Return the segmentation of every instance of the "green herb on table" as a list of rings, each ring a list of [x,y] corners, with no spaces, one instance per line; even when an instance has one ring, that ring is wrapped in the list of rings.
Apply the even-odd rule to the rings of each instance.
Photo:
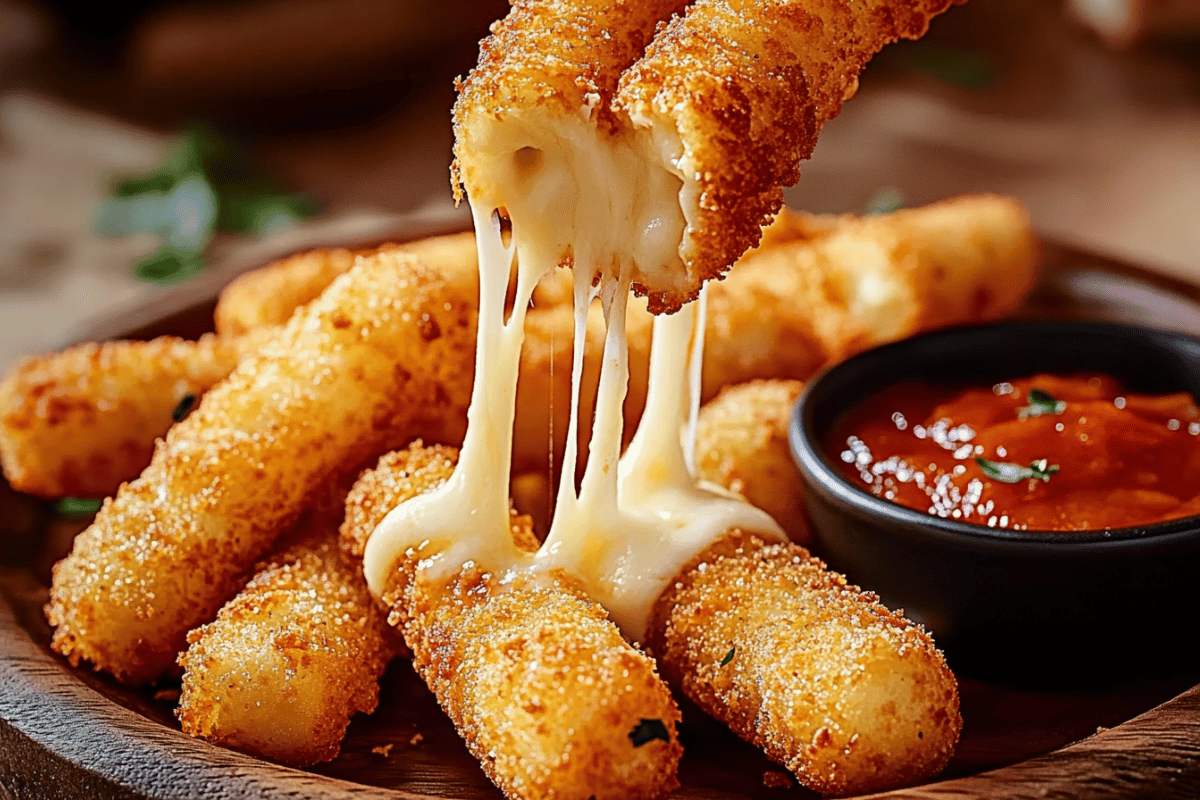
[[[61,499],[55,503],[54,509],[57,514],[70,518],[77,518],[86,516],[96,513],[102,505],[102,501],[97,499],[67,497]]]
[[[904,207],[905,203],[904,197],[900,190],[892,187],[882,187],[874,193],[865,205],[863,213],[867,215],[878,215],[892,213]]]
[[[1019,419],[1023,420],[1044,415],[1057,415],[1063,413],[1067,405],[1065,401],[1058,400],[1048,393],[1036,388],[1031,388],[1027,396],[1028,404],[1017,409]]]
[[[1041,480],[1048,483],[1051,477],[1061,469],[1058,465],[1049,465],[1047,459],[1042,459],[1031,462],[1028,466],[1005,462],[995,462],[978,456],[975,461],[987,477],[1000,482],[1014,484],[1026,480]]]
[[[632,742],[634,747],[640,747],[656,739],[670,743],[669,731],[661,719],[650,719],[642,718],[628,735]]]
[[[981,51],[951,46],[932,41],[923,41],[897,50],[892,57],[910,71],[930,76],[947,84],[975,90],[983,90],[993,86],[999,81],[1000,69],[992,56]]]
[[[317,212],[314,203],[302,196],[280,192],[233,143],[204,128],[192,128],[180,136],[173,145],[162,168],[151,174],[117,181],[98,213],[95,224],[98,234],[112,238],[147,232],[157,237],[161,248],[132,265],[135,276],[148,282],[169,283],[192,277],[204,267],[203,253],[217,232],[261,235],[286,227]]]

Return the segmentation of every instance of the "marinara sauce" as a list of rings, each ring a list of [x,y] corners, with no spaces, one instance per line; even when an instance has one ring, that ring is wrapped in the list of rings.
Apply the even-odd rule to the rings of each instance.
[[[1099,375],[1039,376],[959,391],[932,384],[902,383],[850,410],[834,428],[826,445],[849,479],[873,494],[931,515],[1000,528],[1054,531],[1095,530],[1141,525],[1200,513],[1200,411],[1189,393],[1149,396],[1125,392],[1113,377]]]

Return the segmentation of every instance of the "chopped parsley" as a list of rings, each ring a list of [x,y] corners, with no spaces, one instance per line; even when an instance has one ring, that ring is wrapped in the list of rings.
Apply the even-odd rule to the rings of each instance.
[[[1057,415],[1063,413],[1066,407],[1066,402],[1058,400],[1048,393],[1036,388],[1031,388],[1027,397],[1029,404],[1017,409],[1020,420],[1047,415]]]
[[[189,393],[184,395],[172,412],[172,418],[174,422],[180,422],[188,416],[195,405],[198,396]]]
[[[736,647],[732,647],[719,663],[719,666],[723,667],[728,665],[733,659],[735,655]]]
[[[1005,483],[1018,483],[1023,480],[1041,480],[1048,483],[1051,476],[1059,471],[1060,467],[1056,465],[1049,465],[1047,459],[1042,459],[1031,462],[1028,466],[1005,462],[995,462],[978,456],[975,461],[987,477]]]
[[[642,718],[628,735],[632,742],[634,747],[640,747],[656,739],[670,743],[670,736],[667,728],[661,719],[650,719]]]

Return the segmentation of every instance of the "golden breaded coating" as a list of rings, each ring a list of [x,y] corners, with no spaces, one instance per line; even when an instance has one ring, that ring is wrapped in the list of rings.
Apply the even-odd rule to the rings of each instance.
[[[1014,311],[1030,292],[1038,276],[1038,247],[1028,214],[1017,200],[993,195],[957,197],[922,207],[876,216],[827,218],[785,211],[767,231],[764,246],[743,260],[768,273],[781,271],[802,281],[804,299],[789,306],[794,309],[803,301],[829,363],[841,360],[856,352],[938,327],[996,320]]]
[[[656,603],[647,643],[668,679],[699,706],[792,771],[803,786],[823,794],[842,795],[865,793],[914,783],[937,773],[949,761],[961,727],[956,681],[926,632],[832,572],[796,544],[767,544],[755,536],[733,531],[690,563]]]
[[[131,685],[150,680],[172,666],[190,628],[211,619],[238,587],[237,580],[269,549],[276,536],[295,521],[316,487],[391,445],[411,439],[436,416],[443,433],[463,433],[473,365],[477,283],[474,271],[458,274],[425,265],[413,256],[386,248],[359,262],[286,326],[285,330],[205,396],[195,412],[172,428],[142,475],[105,503],[91,527],[77,538],[72,553],[56,566],[46,615],[56,629],[52,646],[75,664],[84,659]]]
[[[811,535],[804,509],[801,477],[791,454],[788,433],[793,408],[803,388],[802,382],[789,380],[761,380],[728,387],[701,408],[697,420],[695,458],[697,477],[737,492],[753,505],[767,512],[785,530],[792,541],[807,545]]]
[[[297,308],[316,299],[334,279],[352,268],[356,256],[370,254],[370,249],[355,251],[339,248],[314,250],[296,254],[243,274],[231,282],[221,291],[214,315],[216,330],[220,335],[237,336],[259,327],[281,325],[287,322]],[[404,244],[402,248],[434,266],[447,260],[453,263],[475,265],[475,248],[473,235],[469,233],[432,237]]]
[[[215,330],[222,336],[237,336],[255,328],[284,324],[298,308],[316,299],[333,280],[348,271],[354,264],[355,252],[344,248],[327,248],[297,253],[240,275],[222,289],[214,312]]]
[[[430,687],[486,773],[508,798],[597,799],[662,797],[678,785],[676,773],[682,750],[675,735],[680,713],[650,658],[628,645],[603,610],[563,576],[522,574],[506,584],[468,567],[447,583],[423,581],[417,569],[424,552],[401,558],[385,594],[393,624],[400,628],[414,655],[414,666]],[[436,487],[450,476],[457,455],[453,449],[418,445],[384,457],[376,469],[363,474],[348,498],[343,536],[349,547],[360,550],[378,522],[395,504]],[[658,720],[669,741],[654,739],[636,746],[631,733],[646,720]],[[514,533],[522,546],[533,546],[528,520],[517,520]]]
[[[798,182],[800,161],[810,156],[821,128],[857,90],[859,72],[880,48],[900,38],[916,39],[926,32],[930,19],[950,7],[956,0],[810,0],[804,3],[779,0],[695,0],[683,17],[672,20],[655,38],[642,58],[621,79],[616,105],[635,125],[680,138],[684,184],[680,195],[688,224],[680,251],[692,285],[691,295],[650,300],[652,311],[659,305],[668,310],[693,296],[703,281],[719,276],[760,239],[760,230],[782,206],[782,188]]]
[[[300,540],[260,564],[248,585],[222,608],[215,621],[192,631],[179,662],[184,670],[178,715],[184,732],[226,747],[291,766],[306,766],[336,757],[352,714],[373,712],[378,702],[379,678],[400,644],[367,588],[360,565],[341,554],[337,537],[338,515],[310,513]]]
[[[173,424],[173,413],[185,396],[198,397],[229,374],[241,358],[252,353],[274,333],[263,329],[239,340],[207,335],[194,342],[167,335],[147,342],[119,341],[80,345],[61,352],[31,359],[14,368],[0,383],[0,464],[11,486],[23,492],[49,498],[70,497],[101,498],[113,494],[121,482],[136,477],[150,460],[155,441]]]

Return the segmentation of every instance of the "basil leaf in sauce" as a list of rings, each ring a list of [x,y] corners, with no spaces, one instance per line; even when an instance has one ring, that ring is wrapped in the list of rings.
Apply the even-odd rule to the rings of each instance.
[[[1066,409],[1066,402],[1058,400],[1048,393],[1036,388],[1031,388],[1027,397],[1029,404],[1018,409],[1019,420],[1053,414],[1054,415],[1060,414]]]
[[[975,461],[987,477],[1000,482],[1014,484],[1026,480],[1041,480],[1048,483],[1051,476],[1059,471],[1060,467],[1056,465],[1049,465],[1047,459],[1036,460],[1025,466],[1007,462],[995,462],[978,456]]]
[[[642,718],[639,723],[628,735],[632,742],[634,747],[640,747],[656,739],[670,743],[670,734],[661,719],[650,719]]]

